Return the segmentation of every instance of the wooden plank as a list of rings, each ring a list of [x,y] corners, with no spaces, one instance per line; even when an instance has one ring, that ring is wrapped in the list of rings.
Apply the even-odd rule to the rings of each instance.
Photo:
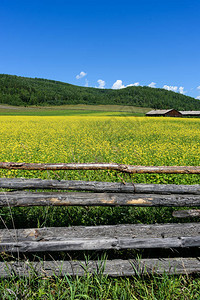
[[[188,223],[176,224],[170,223],[172,224],[153,224],[149,225],[145,224],[137,224],[115,225],[87,226],[58,227],[52,227],[20,229],[0,229],[0,239],[1,243],[23,242],[32,241],[63,241],[68,239],[85,238],[93,238],[91,239],[100,238],[104,238],[108,239],[113,238],[145,238],[169,238],[185,236],[186,237],[194,237],[200,235],[200,223]]]
[[[179,218],[195,217],[200,217],[200,210],[182,210],[178,211],[174,211],[173,213],[173,216]]]
[[[155,193],[168,194],[172,193],[179,194],[200,194],[200,185],[186,185],[164,184],[147,184],[119,183],[111,182],[85,181],[51,180],[34,179],[16,178],[0,178],[0,188],[17,189],[53,189],[70,190],[85,191],[104,192],[139,193]]]
[[[99,250],[97,251],[106,250],[112,250],[135,249],[142,249],[165,248],[177,248],[200,247],[200,235],[195,237],[184,237],[162,238],[111,238],[83,238],[69,239],[58,241],[40,241],[36,242],[32,241],[24,242],[0,243],[0,252],[37,252],[66,251]]]
[[[5,169],[10,169],[33,170],[113,170],[121,172],[130,173],[157,173],[180,174],[200,174],[200,166],[136,166],[128,165],[113,163],[61,163],[55,164],[33,163],[28,163],[20,162],[22,163],[14,162],[0,162],[0,168]]]
[[[15,230],[16,229],[10,230],[5,229],[0,231],[0,252],[18,252],[59,251],[82,250],[126,249],[157,248],[196,247],[200,247],[200,224],[196,223],[192,223],[190,224],[176,224],[136,225],[100,226],[61,228],[21,229]]]
[[[120,276],[131,276],[147,274],[161,274],[165,273],[170,274],[185,274],[200,273],[200,258],[163,258],[161,259],[142,259],[128,260],[86,261],[45,261],[33,262],[27,261],[23,262],[19,261],[13,262],[0,262],[0,277],[9,277],[13,276],[28,277],[33,275],[45,277],[52,276],[64,276],[68,275],[77,276],[84,276],[88,273],[93,274],[103,274],[115,277]]]
[[[53,192],[49,193],[45,192],[41,193],[36,193],[26,192],[20,191],[22,192],[0,192],[0,207],[4,207],[33,206],[160,206],[158,207],[165,206],[169,207],[172,206],[200,206],[200,196],[198,195],[185,194],[183,195],[176,194],[172,195],[144,194],[115,193],[103,193],[65,192],[59,193]]]

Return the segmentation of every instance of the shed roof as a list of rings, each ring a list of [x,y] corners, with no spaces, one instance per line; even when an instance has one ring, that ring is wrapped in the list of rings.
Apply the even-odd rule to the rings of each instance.
[[[193,116],[197,115],[200,115],[200,111],[181,111],[179,112],[183,115],[195,115]]]
[[[175,109],[169,109],[167,110],[152,110],[145,114],[148,115],[163,115]]]

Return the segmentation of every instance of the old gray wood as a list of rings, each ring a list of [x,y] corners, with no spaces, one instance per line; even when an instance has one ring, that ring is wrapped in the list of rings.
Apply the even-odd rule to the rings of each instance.
[[[150,194],[144,194],[114,193],[100,193],[68,192],[58,193],[54,192],[48,193],[49,192],[37,193],[26,192],[20,191],[22,192],[0,192],[0,207],[4,207],[31,206],[94,206],[169,206],[200,206],[200,195],[183,194],[185,195],[175,194],[166,195]]]
[[[128,276],[146,274],[161,274],[165,273],[172,274],[183,274],[200,273],[200,258],[164,258],[160,259],[146,259],[124,260],[90,261],[48,261],[32,262],[28,261],[22,262],[21,261],[15,262],[0,262],[0,277],[6,277],[17,276],[25,277],[34,275],[39,276],[54,276],[52,275],[61,276],[67,275],[78,276],[83,276],[88,273],[95,274],[106,274],[113,277],[122,276]]]
[[[200,235],[200,223],[188,223],[176,224],[170,223],[172,224],[153,224],[149,225],[145,224],[134,224],[118,225],[84,226],[60,227],[53,227],[18,229],[0,229],[0,242],[3,243],[21,242],[34,241],[63,241],[67,239],[86,238],[104,238],[108,239],[113,238],[142,238],[146,239],[151,238],[169,238],[185,236],[186,237],[194,237]]]
[[[173,212],[173,216],[179,218],[195,217],[200,217],[200,210],[195,210],[196,209],[192,210],[185,210],[175,211]]]
[[[128,165],[113,163],[67,163],[49,164],[41,163],[7,162],[0,162],[0,168],[5,169],[11,169],[34,170],[113,170],[121,172],[130,173],[149,173],[182,174],[200,174],[200,166],[138,166]]]
[[[83,181],[79,181],[71,180],[73,181],[63,180],[48,180],[36,179],[14,178],[0,178],[0,188],[15,189],[55,189],[70,190],[85,191],[104,192],[139,193],[154,193],[169,194],[173,193],[178,194],[200,194],[200,185],[186,185],[164,184],[149,184],[117,183],[113,182]]]
[[[0,231],[0,252],[13,252],[56,251],[85,250],[124,249],[159,248],[194,247],[200,247],[200,226],[197,222],[190,224],[174,224],[138,225],[99,226],[63,228],[24,229],[12,230],[5,229]]]
[[[148,239],[140,238],[92,238],[83,238],[69,239],[58,241],[53,240],[51,241],[41,241],[35,242],[31,241],[25,242],[0,243],[0,252],[39,252],[62,251],[68,251],[91,250],[106,250],[113,249],[111,250],[134,249],[171,248],[175,248],[200,247],[200,236],[195,237],[184,237],[162,238],[152,238]]]

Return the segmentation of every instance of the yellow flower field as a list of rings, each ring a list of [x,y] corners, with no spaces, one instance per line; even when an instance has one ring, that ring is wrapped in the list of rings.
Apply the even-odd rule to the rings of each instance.
[[[141,117],[92,117],[76,116],[64,117],[60,116],[56,117],[14,116],[0,116],[0,161],[60,163],[63,162],[113,162],[126,164],[147,165],[200,165],[200,119],[153,118]],[[7,176],[20,175],[22,171],[9,171],[1,170],[1,176]]]

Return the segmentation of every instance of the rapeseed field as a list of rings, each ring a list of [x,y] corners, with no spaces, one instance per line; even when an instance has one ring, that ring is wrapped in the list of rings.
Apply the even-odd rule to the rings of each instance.
[[[92,117],[84,116],[50,116],[46,117],[34,116],[0,116],[0,161],[23,162],[64,163],[78,162],[82,163],[91,162],[112,162],[135,165],[200,165],[200,119],[155,118],[139,117],[120,117],[96,116]],[[45,172],[10,170],[0,170],[0,176],[12,177],[16,176],[69,179],[102,180],[116,180],[120,179],[112,172],[102,171],[97,172],[91,171],[59,171],[56,176],[54,172]],[[133,175],[136,181],[152,181],[152,183],[172,182],[177,183],[186,183],[187,176],[157,175]],[[197,177],[190,175],[189,183],[197,181]]]

